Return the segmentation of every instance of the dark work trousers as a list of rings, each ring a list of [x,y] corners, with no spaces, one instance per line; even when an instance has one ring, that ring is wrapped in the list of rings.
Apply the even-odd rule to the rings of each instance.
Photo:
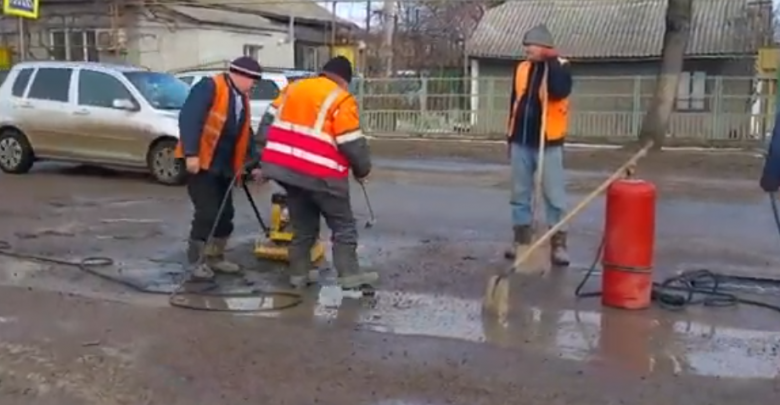
[[[320,231],[320,217],[324,217],[326,223],[332,233],[331,238],[335,252],[340,246],[353,250],[357,247],[358,237],[356,222],[351,207],[349,197],[339,197],[328,193],[312,191],[293,186],[282,184],[286,191],[290,221],[294,234],[290,247],[291,272],[301,273],[309,269],[304,267],[309,265],[310,250],[318,238]],[[298,261],[302,263],[300,268],[296,268]]]
[[[218,219],[218,212],[223,200],[231,185],[233,178],[222,175],[218,175],[207,171],[202,171],[194,175],[189,175],[187,182],[187,189],[194,208],[194,213],[191,225],[190,239],[205,242],[216,222],[213,238],[228,238],[233,231],[234,208],[232,194],[228,196],[221,214]]]

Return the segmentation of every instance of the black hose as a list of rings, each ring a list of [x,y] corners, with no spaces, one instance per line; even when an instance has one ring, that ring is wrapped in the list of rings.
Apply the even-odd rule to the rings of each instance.
[[[149,294],[168,295],[170,306],[194,310],[217,312],[259,312],[276,311],[293,307],[303,303],[302,295],[293,291],[253,289],[239,292],[222,292],[205,289],[195,292],[183,290],[187,275],[176,287],[173,292],[164,292],[157,290],[150,290],[125,280],[104,274],[95,269],[115,265],[115,260],[109,257],[87,257],[79,261],[72,261],[50,257],[16,252],[9,242],[0,240],[0,255],[19,259],[59,265],[76,268],[85,273],[106,281],[123,286],[138,292]],[[227,201],[237,182],[241,181],[263,231],[267,233],[267,228],[259,213],[248,189],[245,184],[245,175],[241,174],[234,177],[221,202],[215,221],[210,230],[207,242],[212,239],[218,222],[225,208]],[[270,308],[254,305],[252,309],[243,309],[229,308],[219,303],[207,301],[211,299],[224,301],[225,298],[236,299],[259,300],[272,300],[278,298],[285,303],[279,305],[275,305]],[[202,254],[197,263],[201,265],[204,258]]]
[[[679,275],[667,278],[660,282],[652,282],[651,300],[656,303],[662,308],[672,311],[680,311],[692,305],[702,305],[712,307],[725,307],[740,304],[758,307],[780,312],[780,306],[744,298],[734,294],[722,291],[722,286],[729,282],[738,282],[746,284],[780,285],[780,281],[772,279],[763,279],[754,277],[728,276],[716,273],[706,269],[683,270]],[[584,287],[598,267],[603,253],[605,241],[603,236],[594,258],[585,275],[575,289],[575,297],[580,298],[588,298],[599,297],[603,295],[602,291],[583,292]],[[780,221],[778,221],[778,229],[780,232]]]
[[[109,257],[89,257],[76,261],[71,261],[52,257],[15,252],[9,242],[0,239],[0,255],[16,259],[45,263],[75,268],[87,274],[111,283],[123,286],[139,293],[155,295],[167,295],[172,306],[194,310],[217,312],[259,312],[276,311],[293,307],[302,303],[303,299],[301,295],[295,292],[279,290],[266,290],[255,288],[238,292],[202,291],[195,292],[185,291],[176,291],[173,293],[149,289],[128,281],[102,273],[95,269],[116,265],[115,260]],[[227,298],[234,299],[250,299],[254,300],[263,299],[279,299],[285,303],[281,305],[275,305],[271,308],[258,308],[262,305],[253,305],[254,309],[223,308],[223,306],[214,304],[212,300],[223,300]],[[181,287],[177,286],[177,290]]]

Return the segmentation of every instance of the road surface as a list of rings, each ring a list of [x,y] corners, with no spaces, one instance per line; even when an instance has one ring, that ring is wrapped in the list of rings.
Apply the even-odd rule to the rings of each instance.
[[[638,312],[603,310],[595,300],[575,300],[572,295],[597,246],[603,219],[603,200],[598,201],[572,225],[572,269],[555,271],[544,280],[514,280],[511,311],[507,326],[480,317],[480,301],[488,271],[507,265],[500,256],[509,235],[506,172],[499,159],[476,163],[436,156],[415,160],[379,146],[379,166],[369,186],[378,222],[373,229],[361,231],[360,254],[364,264],[381,272],[383,279],[376,301],[344,300],[339,307],[324,306],[313,288],[301,305],[286,310],[234,315],[169,308],[165,294],[143,294],[68,267],[0,256],[0,403],[9,405],[220,404],[332,404],[336,405],[507,404],[549,405],[770,403],[778,397],[780,314],[748,307],[724,308],[691,307],[678,313],[656,309]],[[0,237],[18,252],[75,260],[88,256],[112,256],[118,263],[100,272],[161,293],[172,287],[181,256],[190,213],[183,189],[153,185],[144,176],[58,165],[42,165],[26,176],[1,176]],[[744,275],[775,276],[779,265],[778,240],[765,196],[756,190],[756,158],[666,155],[640,173],[657,181],[659,189],[656,278],[663,278],[683,269],[702,267]],[[246,203],[238,197],[238,228],[230,256],[250,268],[255,282],[274,287],[282,279],[278,269],[258,265],[249,252],[258,228]],[[570,155],[572,203],[604,177],[605,156]],[[252,302],[224,300],[222,308],[252,309]],[[358,192],[353,203],[361,223],[368,215]],[[267,188],[254,190],[265,211],[269,201]],[[777,304],[778,292],[769,290],[757,297]]]

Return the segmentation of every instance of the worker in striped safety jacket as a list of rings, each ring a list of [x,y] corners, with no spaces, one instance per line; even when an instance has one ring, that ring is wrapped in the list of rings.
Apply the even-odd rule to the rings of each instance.
[[[368,145],[360,127],[357,102],[347,89],[354,73],[349,59],[339,56],[327,62],[318,76],[299,80],[287,86],[269,108],[260,125],[257,136],[264,176],[279,183],[287,193],[290,222],[294,235],[290,247],[290,283],[297,288],[312,282],[313,268],[309,253],[319,236],[321,215],[332,232],[332,248],[333,262],[341,287],[348,290],[374,286],[378,278],[378,273],[361,271],[356,252],[358,237],[356,222],[350,203],[349,172],[359,182],[364,182],[372,167]]]

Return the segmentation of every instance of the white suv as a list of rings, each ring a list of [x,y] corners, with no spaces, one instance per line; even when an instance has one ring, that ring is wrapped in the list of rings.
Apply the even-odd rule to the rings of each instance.
[[[263,72],[261,80],[255,86],[250,94],[251,116],[253,130],[256,130],[265,112],[272,102],[279,94],[282,89],[288,85],[288,79],[283,73],[267,73]],[[192,86],[204,78],[211,77],[225,72],[223,70],[199,70],[195,71],[188,71],[177,73],[175,76],[190,86]]]

